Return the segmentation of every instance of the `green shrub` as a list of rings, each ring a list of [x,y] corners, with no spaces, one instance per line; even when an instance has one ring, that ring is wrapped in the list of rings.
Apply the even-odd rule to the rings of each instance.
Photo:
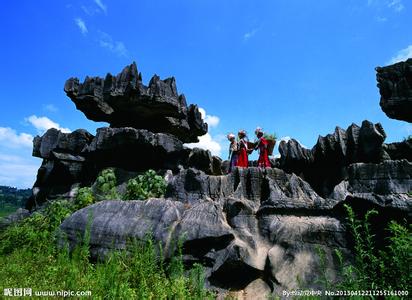
[[[268,140],[277,140],[277,134],[275,133],[271,134],[269,133],[265,133],[263,137]]]
[[[174,267],[164,267],[165,263],[159,255],[155,245],[151,239],[144,241],[135,241],[127,251],[113,251],[104,262],[90,263],[88,252],[87,234],[85,234],[84,242],[70,254],[67,247],[57,248],[52,240],[45,240],[42,250],[30,247],[15,248],[11,253],[0,255],[0,290],[9,287],[30,287],[34,290],[74,290],[91,291],[93,299],[214,299],[213,295],[204,288],[204,272],[201,266],[197,265],[191,270],[184,271],[180,254],[172,258]]]
[[[98,176],[96,180],[96,191],[98,199],[99,200],[105,200],[118,199],[119,197],[116,189],[117,181],[115,173],[113,169],[112,168],[108,168],[101,171]]]
[[[142,200],[147,199],[153,197],[158,198],[163,196],[166,190],[166,182],[163,177],[157,175],[154,170],[147,170],[144,174],[140,175],[135,178],[131,179],[127,182],[126,192],[124,196],[124,200],[134,200],[132,199]]]
[[[355,258],[354,263],[344,266],[343,256],[338,250],[336,253],[341,265],[341,273],[342,281],[338,286],[339,289],[353,290],[401,290],[406,291],[411,290],[412,274],[410,268],[412,264],[412,226],[406,227],[391,220],[387,229],[389,235],[386,245],[379,249],[375,239],[375,235],[370,228],[370,219],[372,215],[378,215],[375,210],[368,211],[363,220],[357,219],[351,207],[345,205],[348,215],[348,222],[354,242]]]
[[[78,190],[74,201],[76,209],[80,209],[92,204],[96,201],[91,188],[89,187],[83,187]]]

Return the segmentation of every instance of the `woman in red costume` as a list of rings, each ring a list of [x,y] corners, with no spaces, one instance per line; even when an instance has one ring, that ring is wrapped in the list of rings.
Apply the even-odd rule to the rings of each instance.
[[[246,133],[244,130],[240,130],[238,133],[238,139],[239,137],[238,146],[239,149],[237,162],[236,166],[239,167],[247,168],[248,166],[248,156],[247,152],[248,150]]]
[[[259,153],[258,166],[262,168],[271,167],[271,165],[268,156],[268,141],[263,137],[263,133],[262,128],[258,127],[255,131],[256,137],[257,135],[258,140],[256,144],[255,149],[259,149]]]

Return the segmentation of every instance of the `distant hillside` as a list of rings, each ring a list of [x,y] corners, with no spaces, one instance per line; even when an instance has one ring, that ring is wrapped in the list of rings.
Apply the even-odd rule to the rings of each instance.
[[[0,186],[0,217],[8,214],[14,211],[20,207],[24,207],[27,199],[31,194],[31,189],[18,189],[14,187],[6,186]]]

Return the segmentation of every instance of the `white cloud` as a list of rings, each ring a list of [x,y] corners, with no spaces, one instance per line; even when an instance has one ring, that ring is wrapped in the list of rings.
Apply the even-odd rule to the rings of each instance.
[[[202,117],[207,124],[208,124],[209,128],[215,127],[218,126],[218,125],[220,121],[219,117],[212,115],[208,115],[205,110],[206,109],[200,108],[199,109],[200,114],[201,112]]]
[[[403,10],[405,7],[402,1],[404,0],[368,0],[367,4],[369,5],[367,6],[374,6],[379,9],[386,8],[392,9],[394,11],[398,13],[399,12],[403,11]]]
[[[258,31],[258,29],[253,29],[252,31],[246,32],[243,36],[243,40],[246,41],[253,37]]]
[[[408,58],[412,58],[412,45],[409,45],[409,46],[399,51],[398,52],[395,56],[391,58],[389,62],[386,64],[392,64],[403,61],[407,60]]]
[[[100,0],[94,0],[95,4],[105,13],[107,13],[107,6]]]
[[[55,105],[51,104],[46,104],[48,105],[45,105],[44,104],[43,109],[50,112],[57,112],[58,110],[58,109]]]
[[[39,163],[37,159],[33,158],[28,154],[27,158],[24,157],[4,155],[0,153],[0,185],[5,185],[14,186],[20,188],[28,188],[32,186],[36,178],[37,171],[39,167]]]
[[[80,18],[78,18],[74,19],[74,20],[76,24],[79,28],[82,34],[85,35],[88,33],[88,30],[86,25],[84,21]]]
[[[204,135],[199,137],[199,142],[197,143],[192,143],[186,144],[184,145],[190,148],[195,148],[195,147],[204,149],[209,150],[211,151],[212,155],[220,156],[222,148],[218,141],[216,141],[208,132]]]
[[[3,146],[10,148],[31,147],[32,147],[33,136],[29,134],[25,133],[23,133],[17,134],[15,130],[8,127],[0,127],[0,145]]]
[[[402,0],[393,0],[389,1],[387,5],[389,9],[390,8],[391,8],[397,12],[401,12],[404,8],[404,6],[402,2]]]
[[[39,133],[43,133],[49,129],[51,128],[55,128],[65,133],[70,133],[71,131],[70,129],[61,127],[60,126],[59,124],[53,121],[46,117],[38,117],[35,115],[33,115],[29,117],[25,119],[25,120],[31,124],[37,129]]]
[[[128,51],[123,42],[119,41],[114,41],[112,37],[108,34],[104,32],[99,31],[99,45],[104,48],[108,49],[112,52],[117,54],[119,56],[127,57],[128,55]]]

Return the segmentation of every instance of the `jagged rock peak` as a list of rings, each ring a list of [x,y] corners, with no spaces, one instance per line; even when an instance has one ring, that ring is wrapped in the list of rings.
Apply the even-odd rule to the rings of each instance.
[[[380,99],[380,105],[385,114],[390,118],[412,122],[412,58],[408,59],[408,60],[384,67],[376,67],[378,85],[377,85],[380,91],[381,98]]]
[[[198,136],[207,134],[207,125],[203,120],[197,106],[192,104],[188,106],[184,95],[178,93],[174,76],[161,81],[160,76],[154,75],[146,87],[142,82],[142,77],[134,62],[130,65],[125,67],[118,75],[114,76],[109,73],[104,79],[99,77],[86,77],[82,84],[78,78],[71,78],[66,81],[64,89],[67,95],[75,104],[77,109],[83,112],[87,118],[96,121],[108,122],[111,127],[133,127],[137,129],[146,129],[156,133],[160,132],[174,135],[184,142],[198,142]]]

